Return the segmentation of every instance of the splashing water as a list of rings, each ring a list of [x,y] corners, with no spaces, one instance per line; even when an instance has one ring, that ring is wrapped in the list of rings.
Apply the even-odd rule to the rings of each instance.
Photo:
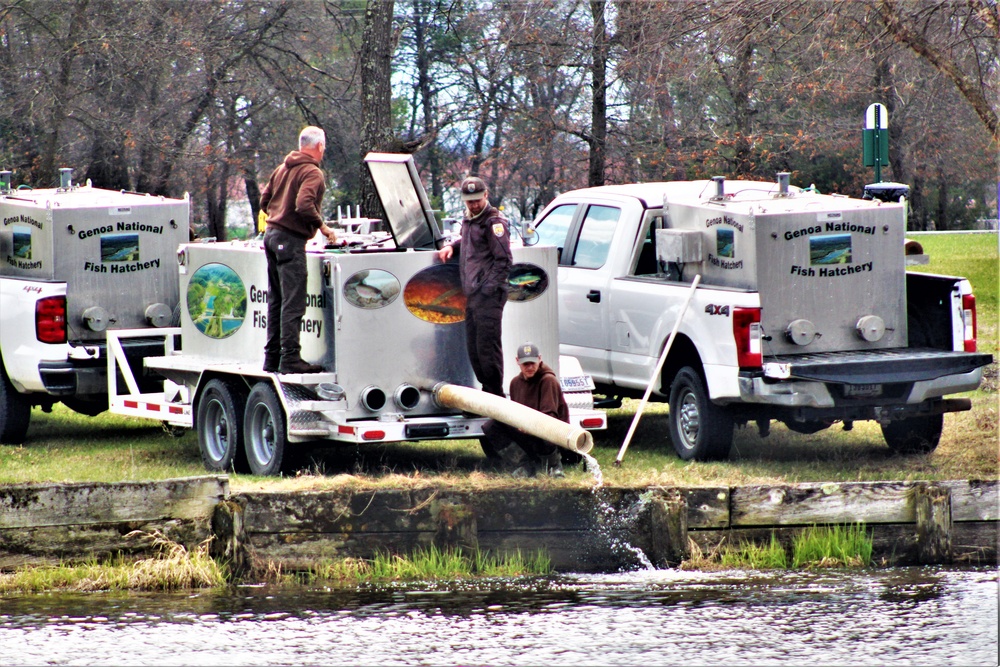
[[[605,499],[601,497],[600,490],[603,485],[603,473],[597,460],[588,454],[581,454],[585,463],[586,470],[592,474],[596,482],[592,489],[597,503],[595,514],[598,526],[598,531],[608,542],[613,549],[626,551],[634,556],[644,570],[652,570],[656,569],[644,552],[640,548],[633,546],[619,536],[627,530],[630,524],[634,524],[643,508],[648,502],[648,498],[642,498],[626,512],[618,512]]]

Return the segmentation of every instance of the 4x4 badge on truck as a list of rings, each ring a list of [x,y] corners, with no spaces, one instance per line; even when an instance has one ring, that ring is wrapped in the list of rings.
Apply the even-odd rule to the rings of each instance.
[[[730,316],[730,305],[721,305],[709,304],[705,306],[705,312],[710,315],[717,315]]]

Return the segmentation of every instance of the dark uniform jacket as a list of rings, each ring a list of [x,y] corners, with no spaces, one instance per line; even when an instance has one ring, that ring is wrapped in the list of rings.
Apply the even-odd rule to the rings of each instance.
[[[508,279],[512,261],[508,222],[497,208],[489,205],[477,216],[463,221],[460,240],[452,244],[455,252],[459,254],[460,275],[464,294],[469,295],[479,292],[486,295],[509,291]]]
[[[260,205],[267,214],[267,225],[281,228],[286,231],[307,240],[312,239],[323,223],[320,206],[325,190],[325,177],[316,160],[300,151],[292,151],[272,174],[261,194]]]
[[[520,373],[510,381],[510,396],[511,400],[568,423],[569,419],[569,410],[561,389],[560,382],[554,371],[543,362],[539,362],[539,367],[532,379],[525,379]]]

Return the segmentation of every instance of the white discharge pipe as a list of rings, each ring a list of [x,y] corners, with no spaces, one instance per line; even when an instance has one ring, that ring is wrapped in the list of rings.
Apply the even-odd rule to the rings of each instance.
[[[444,383],[434,386],[433,392],[436,402],[443,407],[454,408],[491,418],[565,449],[582,454],[587,454],[593,447],[593,438],[590,432],[508,399],[468,387]]]

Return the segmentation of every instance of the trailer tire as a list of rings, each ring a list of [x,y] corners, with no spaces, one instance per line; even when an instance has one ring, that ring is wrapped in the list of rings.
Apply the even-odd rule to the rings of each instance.
[[[244,425],[246,456],[252,473],[256,475],[269,476],[277,475],[281,472],[287,446],[286,420],[282,404],[270,382],[258,382],[251,390],[247,403]]]
[[[684,367],[677,374],[671,384],[669,396],[669,426],[670,438],[675,450],[681,459],[703,461],[724,459],[728,457],[733,438],[734,422],[729,411],[711,402],[703,379],[698,371],[691,367]]]
[[[915,417],[894,421],[881,427],[884,438],[891,451],[902,454],[926,454],[934,451],[939,444],[943,429],[943,414]]]
[[[196,415],[199,448],[205,468],[213,472],[245,472],[249,470],[243,448],[243,419],[246,402],[246,395],[234,384],[221,379],[212,379],[206,384],[199,397]]]
[[[0,444],[20,445],[24,442],[30,421],[31,405],[30,401],[16,390],[8,378],[2,364],[0,364]]]

